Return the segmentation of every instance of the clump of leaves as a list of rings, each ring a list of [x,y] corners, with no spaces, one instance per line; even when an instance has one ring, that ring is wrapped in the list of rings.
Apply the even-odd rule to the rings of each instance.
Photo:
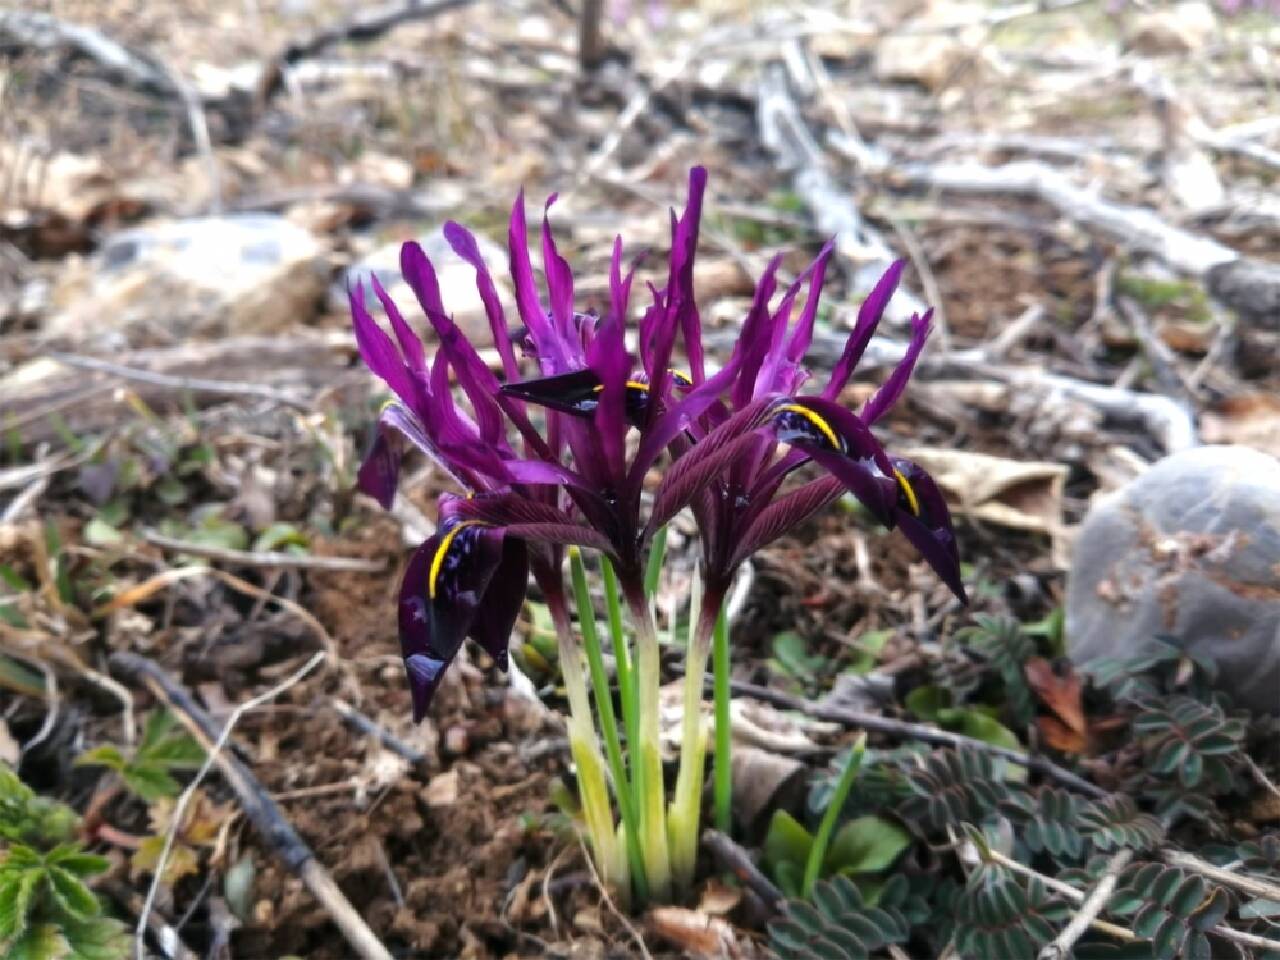
[[[792,900],[785,905],[783,918],[769,925],[770,945],[781,960],[862,960],[891,944],[901,944],[907,941],[912,926],[904,912],[910,897],[910,886],[904,877],[894,877],[880,890],[876,904],[866,902],[857,885],[846,877],[838,876],[830,880],[818,882],[813,889],[812,902]]]
[[[952,935],[954,946],[961,957],[1032,957],[1055,936],[1056,929],[1070,915],[1070,905],[1052,896],[1038,877],[1023,878],[998,865],[983,863],[971,872],[964,887],[957,892],[951,905],[954,924]]]
[[[186,807],[182,820],[177,829],[161,880],[170,887],[184,877],[199,872],[199,849],[214,846],[219,832],[228,812],[227,808],[213,804],[203,792],[195,791]],[[161,798],[150,805],[149,816],[153,834],[143,839],[131,858],[131,866],[133,874],[154,873],[173,823],[176,802],[169,798]]]
[[[1135,935],[1151,941],[1153,954],[1162,958],[1209,958],[1216,955],[1209,938],[1211,929],[1223,921],[1232,905],[1231,897],[1225,890],[1210,883],[1200,876],[1177,868],[1149,863],[1131,866],[1123,875],[1108,905],[1108,912],[1115,916],[1128,918]]]
[[[140,742],[133,750],[127,752],[112,744],[105,744],[81,754],[76,761],[76,765],[101,765],[117,772],[127,787],[143,800],[149,802],[177,796],[181,788],[173,776],[173,772],[197,769],[205,759],[205,752],[198,742],[179,726],[170,712],[158,710],[149,715]]]
[[[958,632],[957,637],[987,662],[999,676],[1003,685],[1004,701],[1014,724],[1020,729],[1030,723],[1034,714],[1034,696],[1025,678],[1024,667],[1037,653],[1034,639],[1025,632],[1021,623],[1012,617],[977,614],[974,625]]]
[[[9,960],[114,960],[127,956],[129,941],[123,924],[106,915],[88,883],[110,867],[108,859],[85,852],[78,844],[70,841],[79,823],[74,811],[64,805],[35,795],[6,765],[0,764],[0,834],[7,842],[0,854],[0,954]]]

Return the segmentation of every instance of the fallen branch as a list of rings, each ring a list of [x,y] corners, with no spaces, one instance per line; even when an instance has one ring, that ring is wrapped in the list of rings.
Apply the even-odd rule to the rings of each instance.
[[[734,681],[731,688],[734,693],[764,701],[783,708],[795,710],[809,716],[853,728],[864,729],[903,739],[910,739],[942,746],[973,749],[1003,758],[1036,771],[1069,788],[1093,798],[1102,798],[1110,795],[1104,789],[1055,764],[1045,757],[1028,754],[1023,751],[996,745],[927,725],[896,720],[879,715],[821,704],[765,687]]]
[[[1117,885],[1119,876],[1132,860],[1135,852],[1131,849],[1122,849],[1112,856],[1102,876],[1075,913],[1068,924],[1051,943],[1045,946],[1038,955],[1038,960],[1064,960],[1071,956],[1076,943],[1096,920],[1108,902]]]
[[[1249,896],[1280,903],[1280,885],[1255,876],[1236,873],[1231,870],[1216,866],[1188,853],[1181,851],[1168,850],[1162,852],[1163,859],[1171,865],[1192,871],[1225,886],[1229,886]]]
[[[425,770],[430,760],[426,755],[341,699],[331,700],[331,706],[348,725],[359,732],[377,739],[380,743],[415,767]]]
[[[224,748],[237,721],[245,713],[265,703],[300,680],[326,658],[323,652],[315,654],[295,673],[271,689],[236,707],[219,732],[212,719],[195,701],[191,694],[151,659],[127,652],[116,652],[110,659],[111,666],[121,673],[136,678],[170,709],[207,752],[206,761],[180,798],[174,812],[172,828],[165,841],[139,924],[134,949],[138,960],[145,957],[144,939],[147,921],[163,872],[163,865],[172,848],[174,834],[195,789],[215,764],[220,770],[262,839],[316,896],[345,937],[355,954],[365,960],[390,960],[391,956],[299,835],[272,798],[243,763]]]
[[[726,834],[714,829],[708,829],[703,832],[701,839],[702,846],[710,853],[720,869],[730,872],[745,886],[757,895],[767,908],[776,911],[785,898],[783,893],[762,873],[746,851]]]
[[[273,551],[245,551],[191,542],[162,535],[157,532],[148,530],[140,535],[148,543],[163,549],[219,561],[247,566],[277,569],[307,569],[346,572],[381,572],[387,568],[384,562],[360,558],[299,555]]]
[[[179,91],[166,71],[98,31],[88,27],[64,22],[47,14],[20,10],[0,10],[0,37],[19,47],[50,51],[62,48],[68,49],[78,56],[94,63],[112,78],[132,88],[174,96],[178,95]]]

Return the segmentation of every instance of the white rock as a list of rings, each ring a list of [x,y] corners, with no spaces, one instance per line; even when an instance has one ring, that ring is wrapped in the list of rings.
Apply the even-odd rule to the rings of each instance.
[[[122,231],[110,237],[81,270],[70,270],[53,297],[60,310],[50,320],[48,332],[77,339],[118,332],[134,341],[267,333],[295,326],[313,315],[322,299],[328,266],[318,242],[312,235],[284,218],[270,215],[230,215],[157,222]]]
[[[1200,0],[1190,0],[1167,7],[1160,7],[1135,14],[1129,22],[1125,34],[1126,47],[1136,52],[1150,55],[1194,53],[1204,49],[1217,29],[1217,19],[1210,5]]]

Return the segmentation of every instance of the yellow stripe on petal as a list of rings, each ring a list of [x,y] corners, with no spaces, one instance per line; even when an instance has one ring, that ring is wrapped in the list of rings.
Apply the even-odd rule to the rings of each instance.
[[[899,470],[895,468],[894,473],[899,485],[905,496],[912,514],[918,518],[920,515],[920,506],[918,498],[912,486],[903,473]]]
[[[844,449],[838,435],[826,420],[816,412],[800,404],[785,404],[777,408],[778,412],[792,412],[802,416],[821,432],[835,450],[840,451]]]
[[[437,582],[449,549],[453,541],[462,530],[471,526],[485,526],[484,521],[468,520],[459,523],[450,529],[442,539],[432,559],[429,571],[428,582],[428,595],[430,599],[435,600],[437,588]]]

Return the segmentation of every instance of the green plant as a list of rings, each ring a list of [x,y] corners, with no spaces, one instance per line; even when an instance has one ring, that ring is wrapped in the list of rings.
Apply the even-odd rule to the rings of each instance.
[[[196,740],[178,726],[172,715],[166,711],[155,710],[147,719],[142,738],[132,751],[124,751],[110,743],[88,750],[76,759],[76,764],[104,766],[118,773],[126,786],[143,800],[150,802],[163,798],[177,796],[181,788],[171,772],[197,769],[204,762],[205,752]]]
[[[1123,875],[1108,905],[1108,913],[1127,919],[1135,934],[1151,941],[1154,956],[1162,958],[1209,958],[1216,955],[1209,939],[1210,931],[1225,918],[1232,905],[1232,899],[1225,890],[1210,883],[1200,876],[1174,867],[1149,863],[1132,865]]]
[[[909,897],[909,884],[901,877],[892,878],[880,892],[876,903],[868,904],[857,887],[848,877],[839,876],[815,884],[810,901],[790,900],[785,905],[782,919],[769,924],[770,946],[781,960],[864,960],[891,944],[905,943],[910,935],[911,923],[903,911]]]

